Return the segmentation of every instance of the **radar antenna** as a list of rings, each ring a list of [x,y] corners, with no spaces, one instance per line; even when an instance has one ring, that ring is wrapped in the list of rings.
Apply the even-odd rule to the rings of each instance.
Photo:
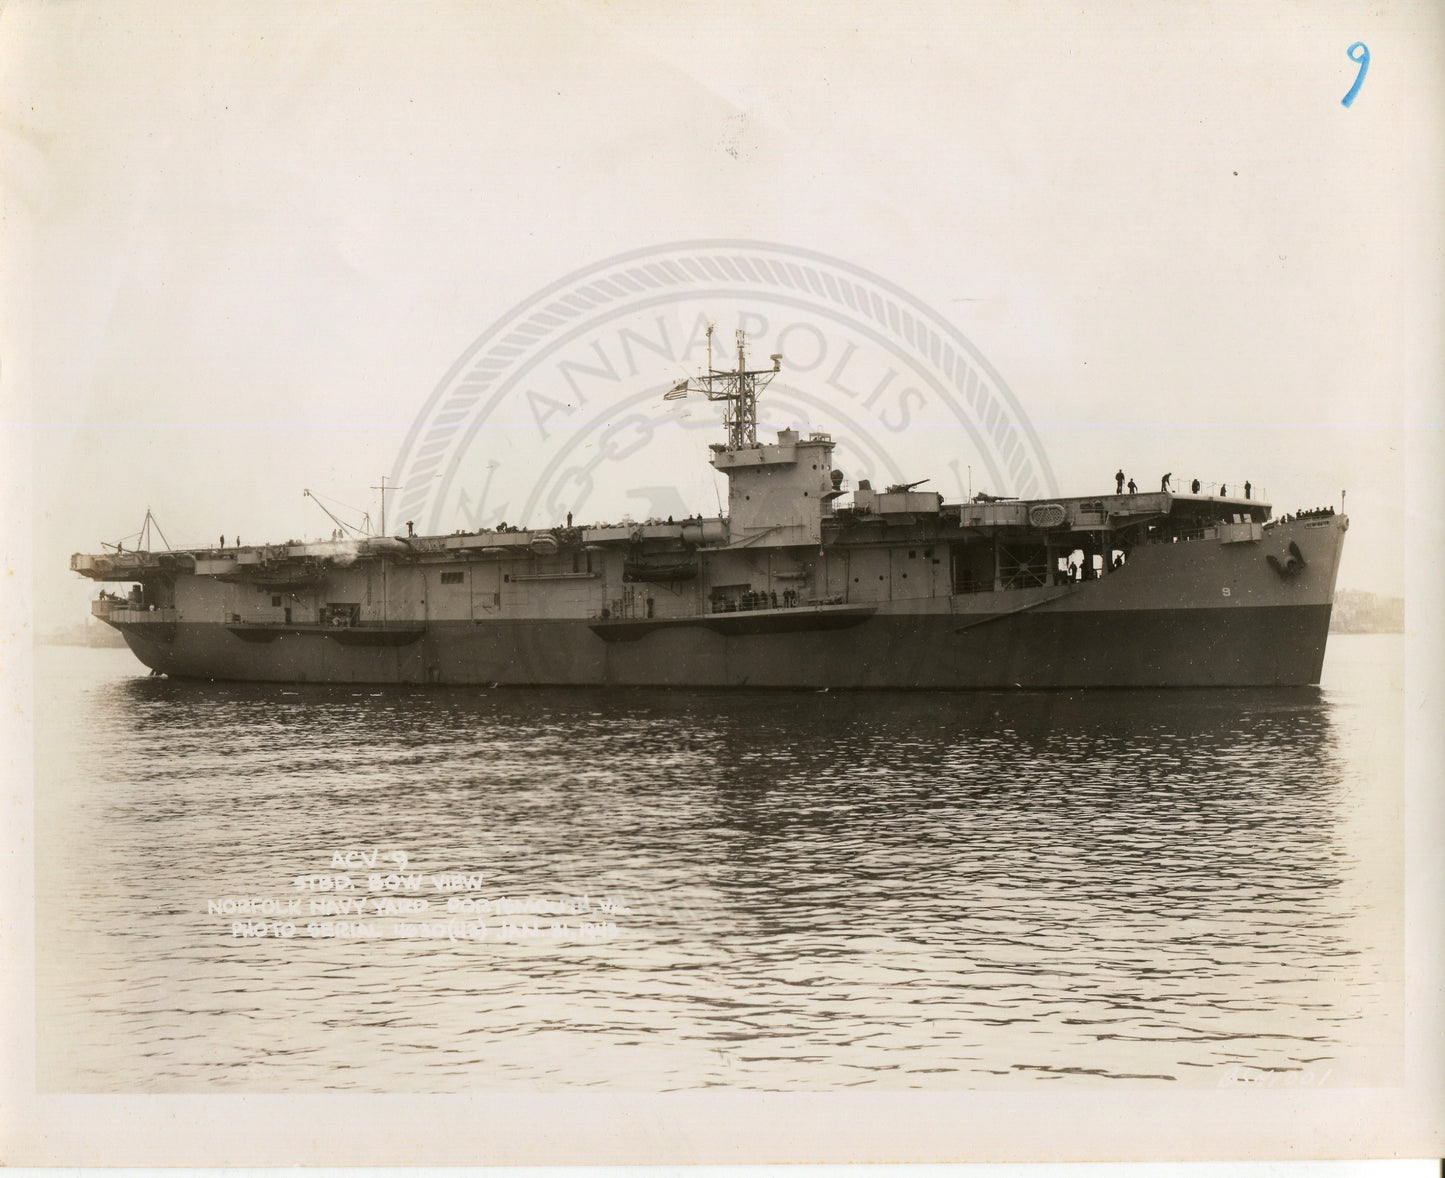
[[[683,399],[690,392],[701,392],[711,401],[726,401],[724,422],[728,432],[727,448],[731,450],[756,447],[757,413],[757,397],[781,368],[781,353],[769,355],[774,364],[771,369],[750,370],[746,367],[744,330],[736,330],[737,354],[737,368],[731,372],[712,368],[712,339],[714,324],[707,327],[708,367],[706,374],[680,381],[663,396],[665,400]]]

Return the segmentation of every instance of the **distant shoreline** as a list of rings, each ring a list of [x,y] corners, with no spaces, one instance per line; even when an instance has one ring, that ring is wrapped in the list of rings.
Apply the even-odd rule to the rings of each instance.
[[[1404,633],[1404,602],[1403,598],[1385,597],[1359,590],[1339,590],[1336,594],[1331,616],[1330,633]]]
[[[93,648],[126,648],[126,643],[122,633],[103,623],[81,624],[54,631],[40,637],[38,641],[42,644],[56,646],[75,646]]]

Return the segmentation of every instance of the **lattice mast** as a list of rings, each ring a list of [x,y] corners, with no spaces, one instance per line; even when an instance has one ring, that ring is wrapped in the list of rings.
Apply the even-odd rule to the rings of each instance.
[[[728,432],[727,449],[734,450],[757,446],[757,397],[781,368],[781,353],[769,355],[774,364],[771,369],[750,370],[746,367],[744,330],[736,330],[737,368],[732,371],[714,369],[712,365],[712,339],[714,324],[707,327],[708,365],[706,374],[678,382],[664,397],[669,400],[685,398],[690,391],[702,392],[709,401],[722,401],[726,403],[724,422]]]

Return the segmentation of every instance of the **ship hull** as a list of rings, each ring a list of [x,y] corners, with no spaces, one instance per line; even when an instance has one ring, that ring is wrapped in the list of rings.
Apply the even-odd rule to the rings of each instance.
[[[346,646],[315,633],[282,633],[266,644],[242,639],[220,624],[180,623],[169,641],[152,641],[132,626],[126,639],[142,663],[175,677],[286,682],[722,687],[944,689],[1307,685],[1319,682],[1329,624],[1329,604],[1202,609],[1052,610],[960,615],[950,612],[877,614],[852,627],[784,632],[720,633],[700,625],[657,629],[629,641],[608,641],[583,621],[559,620],[433,623],[417,641],[401,646]]]
[[[1030,586],[960,592],[943,554],[907,540],[891,550],[841,547],[815,553],[812,575],[828,596],[805,601],[771,586],[717,607],[703,580],[618,592],[607,567],[538,577],[479,562],[442,564],[430,581],[427,565],[334,571],[309,602],[304,594],[198,576],[177,579],[175,608],[124,608],[112,599],[100,608],[145,665],[170,676],[200,679],[320,683],[934,689],[1258,686],[1299,686],[1319,683],[1346,519],[1330,517],[1290,521],[1265,529],[1244,525],[1192,539],[1139,545],[1107,572],[1079,582],[1042,578]],[[736,561],[773,559],[726,550],[707,556],[712,581],[741,580]]]

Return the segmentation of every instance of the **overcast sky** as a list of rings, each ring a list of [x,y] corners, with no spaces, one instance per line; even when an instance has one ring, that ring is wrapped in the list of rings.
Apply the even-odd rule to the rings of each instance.
[[[827,254],[892,282],[952,325],[992,364],[1036,429],[1062,495],[1107,491],[1119,465],[1154,487],[1161,472],[1266,486],[1278,511],[1347,500],[1352,520],[1340,585],[1402,594],[1407,438],[1422,426],[1409,386],[1437,377],[1429,340],[1439,205],[1440,27],[1429,5],[874,5],[503,4],[368,6],[198,3],[7,5],[0,19],[5,185],[3,390],[12,470],[31,461],[38,629],[83,617],[89,586],[66,572],[68,556],[135,531],[149,505],[175,544],[239,535],[248,542],[324,533],[332,526],[300,493],[306,487],[375,511],[377,477],[394,472],[409,427],[436,386],[482,331],[541,289],[613,254],[701,238],[760,240]],[[940,453],[920,428],[891,442],[900,465],[937,479]],[[1365,41],[1371,65],[1352,107],[1340,103],[1359,72],[1346,49]],[[717,510],[706,479],[677,485],[688,510]],[[865,447],[838,430],[840,464]],[[599,491],[589,516],[626,511]],[[675,365],[639,375],[640,384],[676,376]]]

